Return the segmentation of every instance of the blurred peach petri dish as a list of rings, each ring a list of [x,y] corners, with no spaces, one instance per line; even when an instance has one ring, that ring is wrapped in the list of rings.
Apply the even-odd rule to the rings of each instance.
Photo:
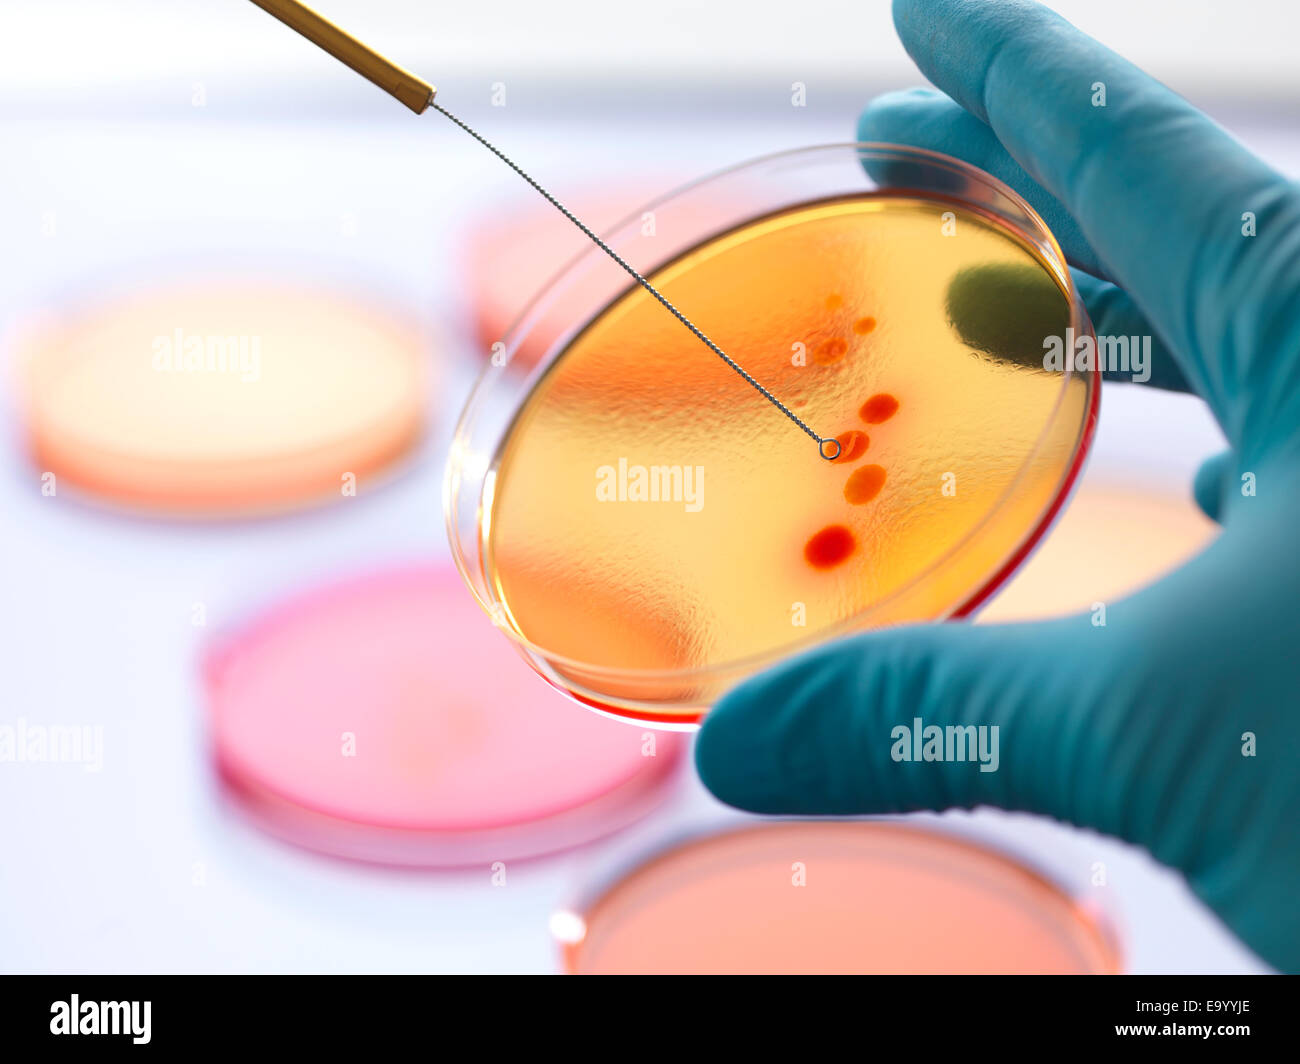
[[[1112,602],[1153,583],[1209,545],[1218,529],[1198,508],[1188,494],[1176,495],[1159,486],[1109,478],[1097,470],[1080,484],[1069,507],[1042,546],[980,615],[980,622],[1010,622],[1038,619],[1091,610],[1097,602]],[[1122,549],[1098,551],[1098,544],[1122,544]]]
[[[51,318],[22,342],[20,354],[28,446],[36,466],[85,493],[123,506],[184,516],[233,516],[284,510],[341,497],[405,455],[423,434],[428,383],[427,342],[417,324],[397,314],[339,292],[273,281],[212,278],[137,291]]]
[[[1096,913],[1035,872],[995,852],[951,835],[896,823],[868,822],[786,821],[745,828],[698,839],[664,853],[632,871],[588,905],[556,916],[551,927],[561,942],[565,970],[574,974],[730,973],[735,974],[1101,974],[1118,972],[1121,962],[1109,929]]]
[[[299,845],[339,856],[410,866],[449,866],[535,856],[599,838],[641,817],[661,800],[681,760],[681,736],[644,733],[582,711],[543,685],[474,605],[450,566],[412,565],[330,586],[288,601],[217,642],[207,654],[204,671],[212,748],[221,778],[240,808],[273,834]]]
[[[552,285],[569,327],[558,329],[545,296],[510,343],[546,341],[546,354],[528,375],[487,366],[458,426],[448,470],[448,524],[455,557],[473,592],[544,677],[590,707],[668,727],[691,726],[735,682],[791,653],[863,628],[966,616],[987,600],[1029,554],[1066,500],[1090,445],[1098,407],[1099,376],[1087,362],[1050,358],[1049,338],[1092,340],[1091,327],[1055,241],[1031,209],[997,180],[947,157],[892,146],[842,145],[784,153],[716,175],[646,209],[675,239],[664,246],[644,239],[635,223],[610,237],[668,298],[812,429],[840,443],[835,461],[820,458],[817,444],[637,285],[597,299],[590,277],[608,269],[595,249]],[[691,225],[669,226],[679,209]],[[713,205],[705,225],[698,203]]]

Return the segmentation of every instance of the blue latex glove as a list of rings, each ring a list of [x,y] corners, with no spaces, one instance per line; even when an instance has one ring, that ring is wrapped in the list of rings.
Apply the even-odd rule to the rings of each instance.
[[[989,805],[1040,813],[1136,842],[1177,870],[1245,943],[1282,970],[1300,969],[1300,456],[1300,188],[1270,169],[1199,112],[1140,71],[1037,4],[1007,0],[895,0],[894,19],[904,45],[927,77],[943,90],[894,94],[875,101],[861,117],[858,139],[910,143],[963,158],[1014,186],[1042,213],[1068,253],[1098,334],[1152,334],[1158,385],[1193,389],[1209,404],[1233,449],[1200,471],[1196,499],[1224,530],[1205,552],[1156,585],[1108,606],[1104,628],[1087,614],[1044,623],[1003,626],[932,625],[869,633],[824,646],[743,684],[713,709],[699,736],[696,764],[705,783],[722,801],[760,813],[857,814]],[[999,726],[1000,767],[983,773],[974,762],[895,761],[891,731],[917,717],[927,725]],[[1254,212],[1256,236],[1243,235],[1244,213]],[[1105,84],[1106,106],[1092,105],[1098,81]],[[1246,473],[1254,474],[1256,495],[1242,494]]]

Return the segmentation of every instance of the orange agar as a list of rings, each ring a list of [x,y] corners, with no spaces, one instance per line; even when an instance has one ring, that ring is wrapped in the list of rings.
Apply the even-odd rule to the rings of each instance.
[[[819,364],[826,365],[840,360],[848,351],[848,342],[839,336],[822,341],[814,350],[814,358]]]
[[[840,452],[831,462],[836,463],[845,463],[853,461],[865,452],[869,444],[869,438],[867,434],[859,430],[848,430],[835,438],[840,445]]]
[[[864,421],[870,424],[877,424],[885,422],[894,415],[899,408],[899,402],[894,396],[882,393],[874,395],[865,402],[860,410],[860,415]]]
[[[843,298],[839,293],[834,293],[826,297],[825,303],[826,309],[832,311],[840,308],[843,304]]]
[[[868,451],[832,469],[739,378],[705,355],[698,340],[638,285],[602,308],[597,296],[580,303],[585,329],[560,352],[553,348],[579,317],[541,329],[549,361],[536,382],[506,389],[520,405],[506,432],[480,424],[484,446],[495,454],[492,491],[486,497],[470,486],[455,506],[471,567],[508,609],[509,627],[539,671],[577,697],[619,716],[654,721],[691,721],[746,669],[733,664],[775,655],[820,633],[935,618],[986,592],[992,556],[1008,559],[1054,498],[1073,461],[1090,398],[1087,374],[1072,379],[1061,418],[1052,413],[1063,394],[1061,377],[976,355],[940,312],[954,273],[973,265],[1005,261],[1037,263],[1035,248],[970,213],[961,242],[942,238],[937,218],[950,204],[870,196],[807,205],[755,219],[672,259],[651,274],[654,285],[679,307],[707,306],[710,335],[766,386],[833,438],[853,427],[871,436]],[[628,478],[641,466],[672,498],[611,505],[592,481],[627,456]],[[886,441],[891,426],[864,424],[858,411],[869,397],[905,385],[909,402],[904,437]],[[888,493],[858,509],[844,498],[845,481],[869,460],[886,468]],[[959,496],[944,499],[932,486],[957,454],[968,455]],[[815,349],[835,336],[850,348],[833,366],[817,365]],[[843,524],[839,559],[832,533],[805,550],[815,532]],[[991,525],[980,522],[1014,495],[1014,512]],[[808,627],[790,626],[791,602],[806,604]],[[855,336],[854,321],[879,311],[876,330]],[[1052,450],[1027,466],[1049,424]],[[803,340],[800,360],[780,337]],[[735,580],[736,571],[763,572],[763,580]],[[829,294],[842,295],[842,309],[826,311]],[[999,461],[984,461],[995,439]],[[627,602],[638,603],[630,629]],[[929,582],[941,563],[942,585]]]
[[[840,525],[829,525],[810,538],[805,547],[805,558],[814,568],[823,570],[832,568],[844,562],[852,553],[856,547],[856,541],[852,533],[847,527]]]
[[[875,318],[871,316],[866,316],[859,319],[855,322],[853,328],[856,335],[866,335],[872,332],[876,327],[877,323]]]
[[[845,485],[844,492],[845,500],[854,505],[861,505],[875,498],[883,488],[886,478],[886,470],[878,465],[868,465],[855,470],[850,476]]]

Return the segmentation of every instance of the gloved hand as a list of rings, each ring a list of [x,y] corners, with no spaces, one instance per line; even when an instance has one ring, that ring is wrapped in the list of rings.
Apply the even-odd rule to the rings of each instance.
[[[1260,956],[1284,970],[1300,970],[1300,453],[1300,191],[1180,98],[1043,7],[1020,0],[894,0],[894,19],[905,48],[941,90],[892,94],[874,102],[861,117],[858,139],[908,143],[958,156],[1012,184],[1043,214],[1069,256],[1098,334],[1153,335],[1155,384],[1192,389],[1207,401],[1233,448],[1198,474],[1195,497],[1224,527],[1209,549],[1163,580],[1108,608],[1103,628],[1087,614],[1043,623],[1000,626],[932,625],[868,633],[822,647],[741,685],[712,710],[698,738],[697,765],[704,782],[722,801],[760,813],[855,814],[990,805],[1045,814],[1137,843],[1185,875],[1195,892]],[[973,762],[893,761],[891,730],[918,717],[927,725],[998,725],[1001,766],[985,773]],[[1117,542],[1096,544],[1097,550],[1124,551]]]

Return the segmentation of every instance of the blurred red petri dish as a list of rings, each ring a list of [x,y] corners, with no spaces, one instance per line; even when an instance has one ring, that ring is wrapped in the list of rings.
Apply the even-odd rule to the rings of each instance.
[[[381,863],[435,867],[531,857],[591,841],[637,820],[662,799],[685,750],[681,736],[652,732],[588,713],[545,685],[493,629],[450,566],[425,565],[402,568],[324,588],[286,602],[214,645],[204,662],[211,741],[219,774],[240,806],[272,834],[317,851]]]
[[[756,826],[697,839],[661,854],[632,871],[585,908],[557,915],[551,926],[562,942],[564,966],[572,974],[652,973],[896,973],[1115,973],[1121,961],[1107,928],[1090,909],[1035,872],[991,850],[947,834],[896,823],[852,821],[789,821]]]
[[[550,204],[525,191],[511,205],[499,204],[481,215],[469,229],[462,253],[464,283],[482,358],[492,357],[495,345],[504,341],[534,299],[574,258],[591,247],[590,239]],[[609,184],[557,191],[561,201],[598,234],[607,234],[653,198],[680,184],[680,175],[667,175],[657,182],[641,178],[635,184],[612,188]],[[663,218],[648,210],[632,218],[640,237],[665,253],[685,239],[689,226],[704,224],[715,208],[704,200],[693,206],[678,206]],[[545,354],[545,345],[537,344],[535,327],[512,354],[512,364],[530,370]],[[580,287],[591,286],[594,291],[614,278],[612,294],[625,286],[627,276],[615,267],[609,273],[586,279]],[[566,303],[547,314],[566,332],[574,310]]]
[[[465,263],[465,280],[482,358],[493,354],[493,345],[503,340],[530,301],[564,265],[590,245],[587,237],[555,208],[541,199],[525,198],[481,216],[473,226],[463,252]],[[607,187],[560,194],[562,201],[598,233],[615,224],[660,189],[639,186],[611,194]],[[525,349],[515,356],[520,365],[531,367],[543,352]]]

